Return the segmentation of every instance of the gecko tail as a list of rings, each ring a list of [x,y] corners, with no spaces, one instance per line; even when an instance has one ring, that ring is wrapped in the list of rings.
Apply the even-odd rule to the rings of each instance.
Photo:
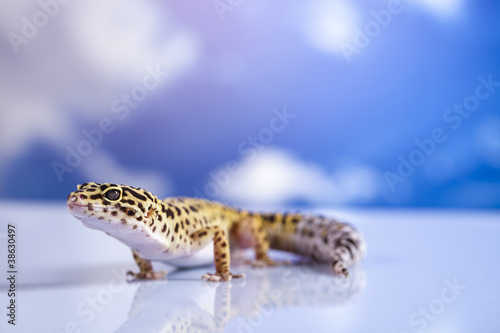
[[[333,271],[337,274],[346,274],[346,269],[360,262],[365,255],[366,251],[366,245],[362,236],[351,224],[340,222],[331,218],[310,216],[303,219],[298,225],[294,233],[293,252],[312,257],[316,261],[331,264]]]
[[[352,226],[348,224],[345,224],[340,228],[329,229],[328,242],[327,246],[330,251],[330,260],[332,271],[336,274],[343,275],[347,277],[349,276],[347,268],[355,265],[361,261],[366,254],[366,244],[361,234]]]
[[[335,274],[340,275],[344,275],[345,277],[349,277],[349,273],[343,262],[338,260],[334,260],[332,263],[332,270]]]
[[[311,257],[316,261],[330,264],[333,273],[340,275],[349,276],[348,268],[353,266],[360,262],[366,253],[366,244],[360,232],[350,224],[342,222],[332,218],[314,215],[290,214],[281,214],[265,214],[261,215],[264,223],[264,227],[267,231],[271,242],[271,248],[293,252],[302,255]]]
[[[331,264],[331,268],[334,274],[340,275],[344,275],[345,277],[349,277],[349,273],[347,268],[353,266],[359,262],[364,257],[365,253],[365,247],[364,243],[362,239],[355,241],[351,238],[350,238],[344,242],[348,244],[345,244],[341,241],[337,240],[335,247],[334,247],[331,255],[329,261]]]

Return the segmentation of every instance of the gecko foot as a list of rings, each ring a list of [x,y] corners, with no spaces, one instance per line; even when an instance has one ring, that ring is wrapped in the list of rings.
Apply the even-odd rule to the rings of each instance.
[[[229,281],[232,279],[241,278],[245,278],[245,274],[234,274],[230,273],[226,274],[216,273],[207,273],[202,276],[202,279],[204,279],[208,281],[216,281],[214,282],[223,281]]]
[[[275,261],[269,258],[261,258],[263,259],[249,260],[244,262],[254,268],[261,268],[278,266],[282,266],[291,265],[291,260]]]
[[[158,271],[156,272],[151,270],[151,271],[142,272],[136,273],[129,271],[127,272],[127,276],[132,276],[132,280],[155,280],[164,279],[167,275],[166,271]]]

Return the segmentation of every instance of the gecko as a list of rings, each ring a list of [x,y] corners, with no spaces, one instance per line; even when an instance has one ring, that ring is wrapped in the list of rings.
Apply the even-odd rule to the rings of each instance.
[[[270,248],[287,251],[308,257],[320,262],[329,263],[334,274],[349,276],[348,268],[358,263],[365,255],[366,245],[362,235],[350,224],[322,216],[297,213],[258,213],[247,210],[234,208],[219,202],[196,198],[182,197],[171,197],[161,200],[151,193],[138,187],[108,183],[87,182],[77,186],[77,190],[67,196],[67,206],[70,213],[87,227],[100,230],[120,241],[132,249],[133,257],[139,268],[139,272],[127,272],[135,279],[163,279],[167,272],[153,270],[152,260],[181,266],[188,262],[196,264],[209,264],[207,257],[215,263],[215,273],[204,274],[202,278],[208,281],[228,281],[234,278],[243,278],[244,274],[233,274],[230,270],[231,255],[230,248],[254,248],[255,258],[251,263],[253,267],[265,267],[283,264],[270,258],[268,254]]]

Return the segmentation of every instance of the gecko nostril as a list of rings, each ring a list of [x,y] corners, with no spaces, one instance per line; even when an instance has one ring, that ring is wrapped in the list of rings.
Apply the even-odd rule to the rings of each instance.
[[[77,198],[74,194],[71,198],[71,201],[74,202],[78,199]]]

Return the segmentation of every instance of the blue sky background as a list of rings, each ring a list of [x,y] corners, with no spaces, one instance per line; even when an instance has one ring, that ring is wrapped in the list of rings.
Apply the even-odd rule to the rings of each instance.
[[[39,199],[64,200],[77,184],[87,181],[123,183],[143,187],[162,197],[169,195],[201,196],[243,205],[326,205],[500,208],[500,3],[495,1],[439,0],[393,1],[243,1],[219,13],[213,2],[116,1],[75,1],[59,6],[57,12],[26,41],[13,48],[12,33],[22,36],[23,16],[33,23],[33,16],[42,9],[36,1],[22,1],[0,11],[0,197],[4,199]],[[126,115],[111,106],[124,95],[139,89],[151,68],[169,73]],[[68,147],[75,150],[86,138],[82,132],[98,128],[103,119],[109,119],[113,126],[78,164],[70,167],[65,161]],[[428,142],[435,131],[441,131],[440,142],[425,155],[414,141]],[[473,110],[457,120],[453,105],[471,103]],[[401,159],[417,161],[411,170],[398,175]],[[277,113],[294,115],[285,123],[274,119]],[[54,162],[72,169],[57,176]],[[484,80],[498,83],[485,87]]]

